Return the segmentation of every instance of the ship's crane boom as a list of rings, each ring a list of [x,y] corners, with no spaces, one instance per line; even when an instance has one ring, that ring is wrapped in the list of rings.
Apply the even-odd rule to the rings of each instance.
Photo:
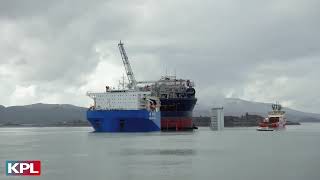
[[[131,89],[136,89],[137,87],[137,82],[135,78],[130,64],[125,50],[122,42],[120,41],[118,45],[123,62],[126,72],[129,83],[128,84],[128,88]]]

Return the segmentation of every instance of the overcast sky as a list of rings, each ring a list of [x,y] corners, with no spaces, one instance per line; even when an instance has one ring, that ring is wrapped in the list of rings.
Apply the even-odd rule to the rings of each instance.
[[[219,105],[223,97],[231,97],[254,101],[269,102],[280,101],[283,105],[300,110],[320,113],[320,0],[270,0],[266,1],[252,0],[210,0],[206,1],[184,0],[123,0],[70,0],[66,1],[58,0],[0,0],[0,103],[6,106],[27,104],[40,102],[47,103],[65,103],[86,106],[93,102],[84,94],[90,90],[103,90],[106,84],[117,87],[118,81],[125,72],[118,49],[117,44],[120,39],[124,42],[133,70],[138,80],[155,80],[165,73],[176,73],[179,78],[188,78],[195,81],[199,106]]]

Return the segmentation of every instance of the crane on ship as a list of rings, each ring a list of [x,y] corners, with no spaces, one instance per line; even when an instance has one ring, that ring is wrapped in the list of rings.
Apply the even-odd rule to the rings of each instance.
[[[124,44],[120,41],[118,45],[122,59],[124,65],[128,80],[128,85],[126,86],[130,89],[138,89],[138,84],[153,84],[157,82],[158,81],[136,81],[135,77],[130,64],[127,54],[124,47]],[[124,82],[122,82],[121,85],[124,86]]]
[[[129,60],[123,45],[125,45],[120,41],[118,45],[122,59],[124,65],[128,80],[129,84],[128,82],[128,88],[131,89],[137,89],[137,82],[134,76],[134,74],[131,67]]]

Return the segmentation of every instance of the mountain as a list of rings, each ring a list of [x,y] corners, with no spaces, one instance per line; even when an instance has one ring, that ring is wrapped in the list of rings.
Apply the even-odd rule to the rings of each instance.
[[[23,106],[14,106],[8,107],[0,106],[0,124],[5,125],[29,124],[36,125],[43,125],[41,126],[50,125],[68,124],[77,123],[86,123],[86,118],[85,114],[86,112],[86,108],[80,107],[64,104],[47,104],[37,103],[39,104],[34,104]]]
[[[224,112],[226,116],[240,116],[246,114],[246,113],[258,115],[265,117],[266,117],[268,112],[271,111],[271,103],[269,103],[253,102],[235,98],[225,98],[224,101],[223,106],[224,108]],[[320,114],[302,112],[289,108],[284,107],[284,111],[286,111],[286,116],[289,121],[298,122],[320,122]],[[207,107],[206,109],[197,109],[194,111],[194,115],[197,116],[209,116],[210,114],[209,109],[211,108]]]
[[[64,104],[47,104],[37,103],[39,104],[34,104],[22,106],[15,106],[5,107],[0,104],[0,125],[33,125],[40,126],[63,125],[87,125],[86,114],[87,108],[72,105]],[[271,103],[264,103],[247,101],[239,99],[231,98],[226,98],[223,104],[225,116],[237,116],[239,117],[248,113],[251,115],[257,115],[265,117],[267,116],[267,112],[271,110]],[[284,108],[288,120],[296,122],[320,122],[320,114],[302,112],[288,108]],[[209,116],[209,109],[212,107],[206,107],[202,109],[195,109],[194,116]]]

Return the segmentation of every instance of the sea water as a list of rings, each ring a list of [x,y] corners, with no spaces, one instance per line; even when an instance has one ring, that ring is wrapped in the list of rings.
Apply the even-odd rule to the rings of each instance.
[[[259,132],[252,128],[231,128],[220,131],[212,131],[208,128],[201,128],[193,132],[149,133],[92,133],[92,127],[78,127],[0,128],[0,179],[35,179],[35,177],[11,177],[5,176],[5,160],[41,160],[42,166],[42,175],[37,179],[54,180],[70,179],[83,180],[123,180],[127,179],[134,180],[160,180],[165,179],[184,180],[199,179],[234,180],[268,180],[272,179],[279,180],[320,180],[320,123],[306,123],[299,126],[287,126],[287,130],[271,132]]]

